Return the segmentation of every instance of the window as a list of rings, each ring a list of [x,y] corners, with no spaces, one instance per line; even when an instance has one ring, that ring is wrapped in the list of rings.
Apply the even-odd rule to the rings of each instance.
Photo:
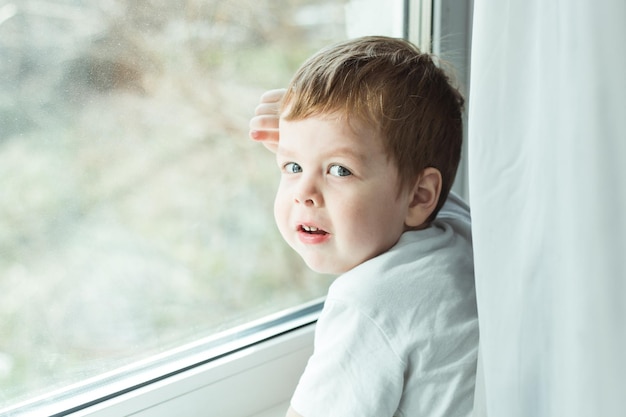
[[[272,202],[278,175],[272,155],[247,139],[247,124],[260,94],[267,89],[284,86],[298,65],[315,50],[336,40],[369,32],[402,36],[402,2],[388,3],[359,0],[0,0],[0,411],[21,402],[166,353],[193,342],[323,296],[332,277],[314,275],[282,241],[273,223]]]

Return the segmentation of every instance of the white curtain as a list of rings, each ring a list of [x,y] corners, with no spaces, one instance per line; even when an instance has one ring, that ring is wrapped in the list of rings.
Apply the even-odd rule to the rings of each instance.
[[[473,27],[469,113],[469,187],[472,212],[481,343],[482,368],[477,394],[476,416],[496,417],[626,417],[626,0],[475,0]]]

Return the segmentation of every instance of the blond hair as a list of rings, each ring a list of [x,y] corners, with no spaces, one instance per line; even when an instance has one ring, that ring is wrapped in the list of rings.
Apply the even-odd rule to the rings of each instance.
[[[400,39],[378,36],[369,36],[346,41],[321,50],[306,61],[295,74],[285,95],[281,107],[282,117],[287,120],[298,120],[317,115],[339,114],[345,116],[347,120],[361,122],[368,128],[375,129],[382,139],[387,156],[395,160],[400,178],[400,187],[411,186],[425,168],[433,167],[439,170],[442,176],[442,189],[437,207],[429,220],[433,219],[446,199],[455,177],[460,159],[463,133],[462,112],[464,101],[458,90],[452,86],[449,78],[435,63],[430,55],[422,52],[410,42]]]

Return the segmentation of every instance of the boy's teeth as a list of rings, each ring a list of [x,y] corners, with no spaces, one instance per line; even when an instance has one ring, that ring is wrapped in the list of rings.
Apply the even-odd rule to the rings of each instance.
[[[303,226],[303,229],[308,232],[314,232],[318,231],[318,228],[316,227],[307,226]]]

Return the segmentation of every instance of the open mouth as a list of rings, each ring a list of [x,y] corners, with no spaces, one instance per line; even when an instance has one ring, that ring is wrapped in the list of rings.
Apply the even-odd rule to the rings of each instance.
[[[304,224],[300,224],[297,229],[298,237],[301,243],[307,245],[317,245],[325,243],[330,239],[331,235],[330,233],[326,231],[315,226]]]
[[[300,225],[299,229],[300,231],[308,234],[317,235],[323,235],[327,234],[327,232],[314,226]]]

